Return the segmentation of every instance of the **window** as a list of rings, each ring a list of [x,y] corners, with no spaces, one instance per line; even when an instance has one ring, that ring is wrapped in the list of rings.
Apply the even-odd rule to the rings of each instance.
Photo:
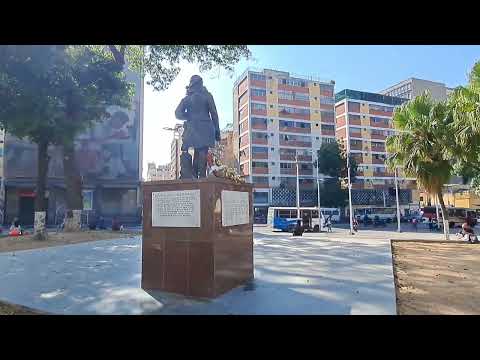
[[[310,115],[310,111],[309,109],[301,108],[295,108],[283,106],[279,106],[279,113],[290,114]]]
[[[372,149],[379,149],[379,148],[383,149],[384,147],[384,143],[380,142],[371,142],[371,145]]]
[[[268,168],[268,164],[269,163],[265,162],[252,161],[252,168]]]
[[[280,134],[281,139],[285,141],[295,141],[306,142],[310,142],[310,138],[309,136],[291,135],[284,134]]]
[[[270,105],[270,108],[273,108],[274,106],[275,105]]]
[[[320,92],[323,93],[328,93],[328,95],[333,97],[334,88],[333,85],[324,84],[320,84]]]
[[[309,94],[299,93],[295,93],[294,95],[294,99],[296,100],[303,101],[309,101],[310,99]]]
[[[253,199],[254,203],[268,203],[268,192],[258,192],[254,191],[253,194]]]
[[[296,150],[294,149],[280,148],[280,155],[295,156],[296,154]]]
[[[296,150],[296,153],[301,156],[311,156],[312,154],[311,150]]]
[[[329,105],[334,105],[335,101],[334,102],[334,98],[330,97],[320,97],[320,104]]]
[[[279,99],[288,100],[293,100],[293,92],[291,91],[279,90],[278,93],[278,97]]]
[[[350,112],[354,112],[359,113],[360,111],[360,103],[348,101],[348,111]]]
[[[373,122],[375,124],[383,124],[388,125],[390,123],[390,119],[386,118],[372,117],[370,117],[371,122]]]
[[[266,147],[262,147],[252,146],[252,154],[268,154],[268,148]]]
[[[252,101],[252,109],[257,110],[266,110],[266,104],[257,103],[253,103]]]
[[[328,125],[322,124],[321,127],[322,130],[329,131],[334,131],[335,129],[334,125]]]
[[[386,135],[384,131],[383,130],[371,129],[371,134],[374,135]]]
[[[324,137],[322,141],[326,143],[332,143],[336,141],[336,140],[337,139],[333,138]]]
[[[350,140],[350,144],[354,146],[360,146],[362,145],[362,141],[360,140]]]
[[[255,96],[264,97],[266,96],[266,90],[262,89],[251,89],[251,96]]]
[[[369,107],[370,109],[371,110],[387,112],[393,112],[393,107],[388,106],[384,106],[372,104],[371,103]]]
[[[348,116],[349,120],[353,120],[353,121],[357,120],[360,121],[360,115],[353,115],[349,114]]]
[[[322,111],[321,114],[321,120],[327,122],[334,122],[335,118],[335,113],[332,111]]]
[[[254,125],[262,125],[266,127],[267,125],[267,119],[265,118],[252,117],[251,120],[251,124]]]
[[[268,177],[254,176],[252,178],[252,182],[255,184],[268,184]]]
[[[274,148],[269,149],[273,152],[274,150]]]
[[[252,138],[255,139],[266,139],[268,138],[268,134],[257,132],[252,132]]]
[[[251,80],[263,81],[267,80],[266,79],[265,75],[260,74],[256,73],[250,73],[250,76]]]
[[[289,78],[287,79],[281,79],[279,80],[281,84],[293,86],[302,87],[306,87],[306,83],[304,80]]]
[[[280,168],[283,169],[293,169],[295,164],[293,163],[280,163]]]
[[[274,166],[275,164],[275,162],[271,162],[271,165]]]

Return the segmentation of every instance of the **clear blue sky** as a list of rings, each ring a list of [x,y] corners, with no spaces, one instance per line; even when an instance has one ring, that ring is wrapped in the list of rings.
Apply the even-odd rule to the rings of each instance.
[[[233,109],[232,89],[235,79],[249,66],[274,69],[302,75],[311,75],[330,80],[336,80],[335,92],[347,88],[373,92],[377,92],[402,80],[412,77],[442,82],[451,88],[466,83],[468,73],[475,61],[480,60],[480,46],[427,46],[423,45],[407,46],[394,45],[390,46],[370,46],[364,45],[346,46],[267,46],[250,46],[254,58],[249,61],[242,61],[237,64],[233,76],[218,70],[201,75],[207,88],[214,96],[219,114],[221,128],[233,120]],[[171,126],[176,123],[173,112],[184,94],[189,77],[198,71],[193,65],[185,65],[178,77],[166,92],[155,93],[146,85],[145,92],[144,163],[144,173],[147,162],[153,161],[160,165],[170,161],[170,149],[171,133],[161,130],[165,126]]]

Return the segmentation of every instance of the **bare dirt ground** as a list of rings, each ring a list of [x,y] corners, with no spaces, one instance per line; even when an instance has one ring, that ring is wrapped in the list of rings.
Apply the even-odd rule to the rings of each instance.
[[[95,231],[83,231],[71,233],[67,233],[61,232],[57,233],[53,232],[48,234],[48,239],[44,241],[39,241],[33,240],[32,236],[30,235],[15,237],[6,236],[0,237],[0,252],[16,251],[42,248],[54,246],[59,246],[79,243],[92,241],[114,239],[134,236],[138,234],[134,232],[116,232],[105,230],[99,230]]]
[[[436,315],[443,314],[450,315],[473,314],[480,314],[480,245],[464,243],[392,241],[392,248],[397,301],[397,314],[402,315]]]

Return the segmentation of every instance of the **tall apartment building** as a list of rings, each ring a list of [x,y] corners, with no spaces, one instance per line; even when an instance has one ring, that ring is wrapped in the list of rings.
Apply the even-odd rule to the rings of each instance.
[[[380,206],[394,206],[396,200],[390,189],[394,188],[394,174],[386,168],[385,162],[386,156],[385,140],[388,135],[394,133],[392,119],[394,108],[409,100],[406,99],[379,94],[346,89],[337,93],[335,97],[336,129],[336,136],[346,144],[347,149],[355,159],[358,165],[357,177],[352,186],[352,203],[357,206],[375,205]],[[418,195],[416,191],[412,192],[416,187],[414,179],[406,179],[400,170],[399,174],[400,188],[399,199],[404,208],[411,203],[418,203]]]
[[[335,141],[334,88],[335,81],[327,81],[311,77],[295,76],[287,72],[265,69],[261,70],[247,69],[236,81],[233,88],[234,110],[234,139],[236,143],[235,156],[238,161],[240,173],[244,175],[247,181],[254,183],[254,209],[256,217],[266,217],[268,205],[287,206],[294,206],[296,197],[295,192],[281,192],[286,189],[294,189],[296,184],[296,156],[298,156],[299,168],[301,204],[307,207],[316,204],[316,174],[313,164],[316,160],[317,152],[323,141],[331,142]]]
[[[432,98],[436,100],[445,100],[447,97],[453,90],[452,88],[449,88],[443,83],[420,79],[414,78],[409,78],[387,88],[387,89],[380,91],[380,94],[408,99],[410,100],[423,93],[427,90],[431,93]]]

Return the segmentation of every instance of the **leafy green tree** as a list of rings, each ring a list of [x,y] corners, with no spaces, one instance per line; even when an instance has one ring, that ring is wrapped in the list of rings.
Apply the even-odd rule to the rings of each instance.
[[[348,177],[347,158],[348,154],[343,144],[338,142],[322,143],[321,149],[317,151],[318,165],[318,172],[326,176],[323,180],[320,188],[321,202],[321,206],[330,207],[345,207],[348,200],[348,189],[345,185]],[[351,155],[349,159],[350,165],[350,172],[352,184],[354,182],[357,166],[355,159]]]
[[[147,46],[137,45],[90,45],[89,47],[94,51],[115,60],[118,64],[127,66],[133,71],[147,75],[147,83],[152,86],[157,91],[165,90],[177,76],[181,69],[179,64],[183,61],[198,64],[201,72],[210,70],[215,67],[223,68],[229,71],[233,71],[233,66],[242,58],[250,58],[251,54],[246,45],[151,45]]]
[[[2,46],[0,50],[0,68],[2,100],[5,104],[0,111],[2,123],[7,131],[16,136],[26,138],[38,145],[37,211],[45,211],[46,206],[44,196],[48,166],[48,146],[51,144],[63,146],[63,162],[67,189],[66,200],[70,215],[67,219],[66,229],[78,227],[77,221],[73,221],[72,211],[78,211],[83,208],[81,180],[75,165],[74,138],[95,123],[109,117],[108,107],[115,105],[129,108],[133,86],[126,81],[122,66],[116,62],[99,54],[84,46]]]
[[[444,204],[442,191],[443,187],[449,180],[453,172],[453,165],[449,154],[454,145],[454,136],[452,136],[452,119],[451,114],[445,102],[435,102],[427,92],[406,103],[396,110],[393,117],[394,127],[398,132],[394,135],[389,136],[386,141],[388,156],[386,163],[391,170],[401,166],[407,176],[416,178],[419,185],[431,195],[437,196],[441,207],[444,225],[445,239],[449,239],[448,213]]]
[[[49,162],[48,149],[49,145],[54,144],[58,141],[56,129],[59,113],[56,101],[49,92],[51,86],[55,83],[54,70],[62,58],[56,46],[0,46],[0,124],[5,131],[21,139],[27,139],[38,146],[37,157],[37,168],[35,212],[45,214],[47,205],[45,196],[47,175]],[[36,223],[34,235],[37,240],[42,240],[46,238],[45,223]]]

